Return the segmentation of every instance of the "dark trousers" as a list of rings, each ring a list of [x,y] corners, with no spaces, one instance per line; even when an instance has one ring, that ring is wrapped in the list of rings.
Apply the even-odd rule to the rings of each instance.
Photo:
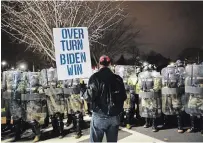
[[[119,125],[120,121],[120,117],[118,116],[109,117],[104,115],[96,114],[98,113],[93,113],[93,114],[90,127],[90,142],[102,142],[104,134],[104,133],[106,134],[107,142],[117,142],[118,134]]]

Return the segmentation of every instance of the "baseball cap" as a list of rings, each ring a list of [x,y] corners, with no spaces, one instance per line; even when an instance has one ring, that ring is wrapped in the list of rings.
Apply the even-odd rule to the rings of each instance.
[[[100,57],[99,62],[101,65],[108,66],[109,65],[111,61],[109,57],[105,55],[104,55]]]

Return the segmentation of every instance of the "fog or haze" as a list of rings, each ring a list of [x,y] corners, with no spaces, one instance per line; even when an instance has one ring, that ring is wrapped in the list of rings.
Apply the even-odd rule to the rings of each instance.
[[[199,47],[203,46],[203,2],[139,2],[135,1],[133,2],[127,2],[130,14],[130,18],[137,18],[137,22],[134,24],[139,26],[141,31],[139,39],[137,39],[138,43],[141,43],[139,47],[142,51],[149,51],[149,49],[153,49],[155,51],[159,52],[165,56],[175,59],[180,52],[185,48],[192,47]]]

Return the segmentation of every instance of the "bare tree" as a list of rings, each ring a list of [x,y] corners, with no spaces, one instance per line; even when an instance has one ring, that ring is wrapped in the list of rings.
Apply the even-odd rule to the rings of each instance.
[[[95,57],[95,56],[98,51],[95,46],[91,46],[96,43],[100,43],[101,44],[98,40],[104,36],[106,30],[110,29],[110,28],[123,20],[127,15],[121,5],[122,3],[118,2],[100,1],[101,2],[79,1],[23,1],[17,0],[19,1],[12,1],[2,2],[2,29],[7,33],[11,35],[20,42],[26,43],[28,44],[28,48],[34,52],[37,52],[46,57],[51,61],[55,61],[55,53],[53,39],[53,33],[52,29],[62,27],[88,27],[89,38],[91,50],[91,54]]]
[[[103,35],[101,39],[99,39],[99,42],[101,43],[94,43],[94,52],[96,57],[94,58],[98,59],[101,55],[106,54],[113,58],[119,54],[123,54],[124,52],[128,53],[129,51],[133,51],[133,54],[138,54],[137,47],[136,48],[134,44],[132,47],[132,43],[134,43],[135,37],[137,37],[139,33],[139,31],[138,29],[134,29],[131,23],[133,23],[133,21],[129,22],[130,24],[125,23],[125,19],[114,25],[109,29],[103,32]]]

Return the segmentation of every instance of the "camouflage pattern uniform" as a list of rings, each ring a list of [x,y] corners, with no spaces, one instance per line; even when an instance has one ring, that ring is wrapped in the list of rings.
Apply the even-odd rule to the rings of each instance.
[[[26,79],[27,85],[26,90],[26,94],[22,94],[21,99],[25,106],[26,116],[26,121],[31,125],[32,129],[35,134],[35,137],[34,142],[39,141],[40,137],[40,128],[46,123],[47,115],[47,110],[46,97],[44,93],[43,88],[39,85],[40,73],[38,72],[28,72],[27,75],[27,81]]]
[[[3,93],[3,98],[8,99],[10,100],[9,107],[10,113],[12,118],[11,121],[14,127],[15,137],[14,141],[16,141],[20,139],[20,134],[21,136],[22,130],[23,120],[25,120],[25,111],[22,107],[21,100],[21,94],[25,93],[25,75],[20,71],[4,71],[3,74],[3,91],[6,91],[4,92]]]
[[[187,65],[185,69],[186,70],[185,87],[186,98],[185,109],[186,113],[190,114],[191,118],[191,128],[187,131],[190,132],[194,132],[196,131],[195,122],[195,118],[198,116],[200,116],[201,122],[201,132],[203,135],[203,65]]]
[[[81,125],[83,121],[83,113],[84,115],[83,109],[84,109],[83,105],[83,101],[81,97],[80,96],[80,79],[74,79],[70,80],[68,87],[66,91],[66,93],[68,96],[67,100],[68,108],[69,121],[67,122],[73,122],[74,127],[76,131],[76,138],[80,138],[82,136]]]
[[[59,137],[62,138],[63,136],[64,124],[63,122],[64,116],[67,111],[68,106],[67,105],[64,95],[63,89],[61,84],[57,79],[57,74],[56,69],[52,68],[48,69],[43,69],[41,72],[41,81],[42,85],[46,88],[45,91],[46,96],[47,94],[47,99],[48,113],[51,119],[52,124],[53,128],[53,133],[59,133]]]
[[[182,100],[181,100],[184,93],[184,91],[182,90],[184,87],[184,82],[181,81],[184,81],[184,68],[182,67],[176,67],[172,65],[170,65],[163,69],[162,69],[161,73],[163,78],[162,79],[162,111],[164,114],[164,125],[166,128],[167,124],[167,119],[168,115],[177,115],[178,125],[178,131],[179,133],[183,133],[182,121],[182,117],[183,105]]]
[[[117,74],[122,77],[125,85],[127,95],[127,99],[124,102],[124,106],[123,104],[124,111],[121,116],[121,122],[123,125],[126,120],[126,122],[126,126],[129,130],[131,128],[132,120],[134,116],[135,110],[135,87],[137,80],[136,71],[136,67],[134,66],[127,66],[117,65],[115,68],[115,74]],[[126,116],[126,119],[124,122],[124,116]]]
[[[147,70],[145,71],[140,73],[138,77],[138,89],[140,89],[139,95],[140,101],[140,108],[139,106],[140,111],[140,115],[146,119],[146,123],[144,127],[149,127],[150,125],[149,120],[152,119],[152,128],[154,132],[157,131],[156,118],[161,116],[161,96],[160,92],[161,88],[161,77],[159,73],[154,71],[155,72],[152,72]]]

